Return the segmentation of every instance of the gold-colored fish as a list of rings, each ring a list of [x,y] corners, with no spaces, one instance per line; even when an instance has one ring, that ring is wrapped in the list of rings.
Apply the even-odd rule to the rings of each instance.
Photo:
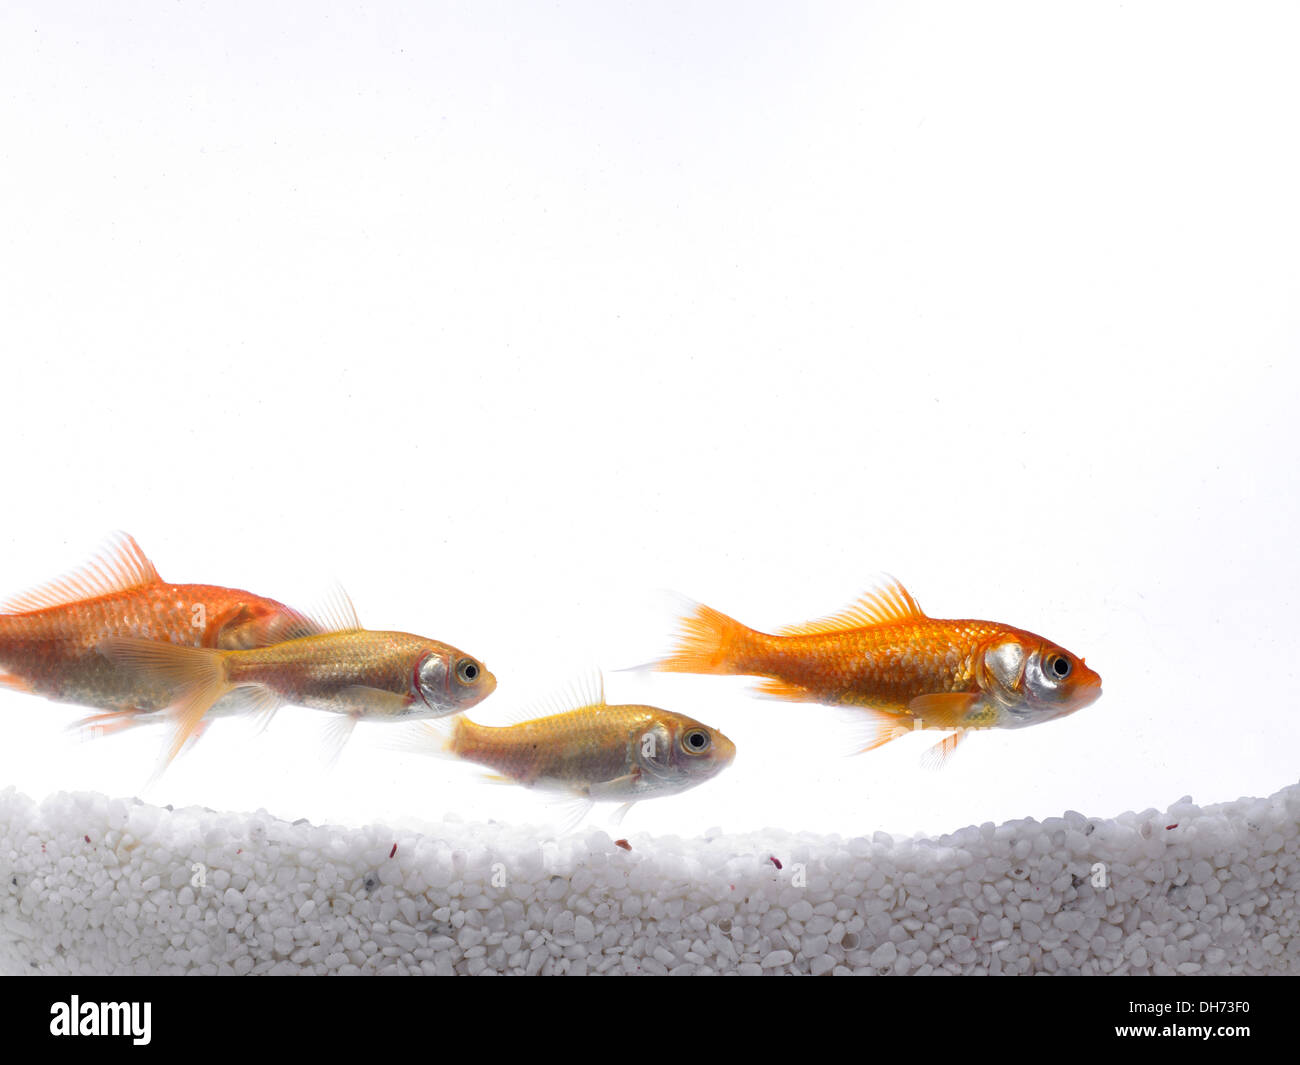
[[[481,661],[446,643],[403,632],[364,630],[345,596],[339,596],[331,616],[309,619],[306,633],[268,647],[246,650],[226,650],[183,647],[157,641],[122,638],[104,640],[100,651],[116,662],[167,684],[175,697],[169,713],[175,727],[166,758],[169,762],[197,732],[213,705],[234,692],[243,697],[243,705],[265,716],[290,703],[339,714],[330,740],[337,753],[358,720],[410,720],[455,714],[480,702],[495,690],[496,680]]]
[[[573,824],[597,801],[623,802],[619,817],[636,801],[681,793],[710,779],[732,763],[736,747],[722,732],[682,714],[647,705],[610,705],[605,701],[602,682],[597,677],[564,702],[574,704],[557,712],[499,727],[481,725],[462,715],[450,721],[423,725],[418,736],[401,745],[422,752],[449,755],[493,769],[492,779],[560,793],[575,799]]]

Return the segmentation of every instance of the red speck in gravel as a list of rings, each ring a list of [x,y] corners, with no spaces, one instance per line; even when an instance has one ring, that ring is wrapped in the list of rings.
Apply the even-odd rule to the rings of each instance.
[[[780,871],[783,867],[782,863],[774,856],[770,856],[769,859],[774,865]]]
[[[1171,830],[1178,827],[1178,822],[1170,825],[1166,826],[1166,830]]]
[[[630,851],[633,849],[627,839],[620,839],[615,841],[615,845],[625,850]]]
[[[91,843],[91,840],[88,834],[83,836],[84,839],[87,844]]]
[[[397,843],[394,843],[392,846],[389,857],[390,859],[394,857],[397,849]]]

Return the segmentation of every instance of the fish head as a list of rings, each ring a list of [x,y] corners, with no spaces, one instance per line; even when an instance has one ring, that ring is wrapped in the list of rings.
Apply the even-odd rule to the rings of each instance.
[[[1043,638],[1024,633],[1005,635],[992,641],[983,648],[976,662],[977,683],[985,694],[991,696],[1005,713],[1002,727],[1023,727],[1066,715],[1093,703],[1101,694],[1101,678],[1083,659]]]
[[[495,690],[496,678],[481,661],[456,649],[442,645],[432,645],[417,659],[412,675],[414,706],[421,704],[435,716],[443,716],[460,712],[479,703]]]
[[[631,740],[630,760],[634,770],[639,772],[645,789],[663,793],[680,792],[710,779],[731,764],[735,754],[735,745],[723,733],[686,716],[656,709],[649,726],[635,730]]]

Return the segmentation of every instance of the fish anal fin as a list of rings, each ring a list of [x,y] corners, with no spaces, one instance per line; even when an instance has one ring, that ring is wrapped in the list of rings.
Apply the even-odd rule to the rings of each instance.
[[[15,691],[26,693],[30,693],[34,691],[33,686],[25,679],[17,675],[5,673],[0,673],[0,685]]]
[[[866,593],[846,609],[830,616],[781,629],[778,633],[783,636],[811,635],[840,632],[926,617],[918,603],[899,581],[891,577]]]
[[[113,734],[141,724],[149,718],[142,712],[134,709],[115,711],[108,711],[87,716],[73,723],[69,728],[89,733],[97,737]]]
[[[86,564],[46,583],[16,595],[0,603],[0,613],[15,614],[42,610],[131,590],[161,582],[158,571],[129,534],[117,531]]]
[[[762,678],[752,690],[761,697],[791,701],[819,701],[815,695],[806,688],[797,684],[776,678]]]

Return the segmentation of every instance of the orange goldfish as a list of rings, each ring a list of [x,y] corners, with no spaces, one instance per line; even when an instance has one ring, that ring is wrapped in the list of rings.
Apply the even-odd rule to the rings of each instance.
[[[918,727],[958,730],[927,753],[926,763],[938,767],[952,754],[968,729],[1020,728],[1061,717],[1092,703],[1101,695],[1101,677],[1074,654],[1036,634],[992,621],[930,619],[901,584],[891,581],[837,615],[781,630],[779,636],[758,632],[702,604],[684,619],[677,649],[653,667],[666,672],[762,675],[758,692],[780,698],[856,707],[868,714],[868,751]]]
[[[724,734],[685,715],[645,705],[607,705],[600,682],[578,693],[571,708],[500,727],[482,726],[462,715],[449,722],[422,725],[419,735],[399,745],[426,753],[446,754],[496,770],[492,779],[569,795],[574,801],[568,827],[580,820],[597,800],[622,802],[619,817],[638,800],[680,793],[710,779],[731,764],[736,748]]]
[[[133,538],[121,532],[85,567],[0,603],[0,685],[58,700],[129,713],[159,710],[170,702],[169,688],[120,667],[98,652],[103,639],[116,636],[146,638],[192,647],[247,648],[273,643],[307,623],[301,615],[279,602],[236,589],[205,585],[165,583]]]
[[[227,698],[242,700],[245,706],[268,718],[281,705],[295,704],[339,714],[328,739],[336,755],[358,720],[410,720],[454,714],[478,703],[495,690],[496,678],[476,659],[447,644],[408,633],[364,630],[345,596],[340,597],[331,616],[308,619],[300,630],[287,632],[285,642],[245,651],[187,647],[153,640],[116,637],[101,642],[100,651],[118,665],[170,690],[173,700],[169,714],[175,729],[166,757],[169,762],[199,730],[214,706]]]

